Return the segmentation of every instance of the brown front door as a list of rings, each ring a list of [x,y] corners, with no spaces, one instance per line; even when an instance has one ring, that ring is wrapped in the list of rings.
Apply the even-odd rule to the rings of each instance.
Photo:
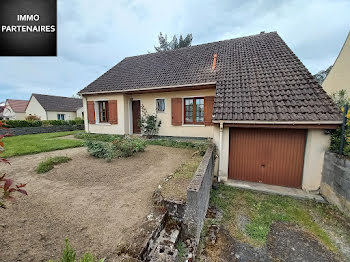
[[[305,143],[306,137],[306,130],[294,129],[268,129],[230,128],[230,145],[229,168],[229,179],[242,180],[261,183],[297,188],[301,187],[303,167]]]
[[[132,101],[132,110],[133,128],[133,133],[135,134],[139,134],[141,133],[140,122],[141,113],[140,106],[140,100],[134,100],[136,101]]]

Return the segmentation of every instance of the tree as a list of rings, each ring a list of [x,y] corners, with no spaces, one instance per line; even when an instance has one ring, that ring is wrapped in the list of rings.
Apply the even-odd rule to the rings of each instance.
[[[192,38],[192,34],[187,34],[185,38],[184,39],[182,35],[180,35],[178,39],[176,35],[174,35],[172,40],[169,42],[166,34],[164,37],[163,34],[160,32],[158,36],[159,46],[154,46],[155,50],[158,52],[166,51],[171,50],[177,49],[185,47],[191,46],[193,37]]]
[[[317,80],[320,85],[322,84],[325,78],[326,78],[332,67],[333,66],[329,66],[326,70],[322,70],[318,72],[318,73],[314,75],[315,79]]]
[[[343,90],[339,90],[339,91],[332,94],[331,93],[331,98],[332,98],[334,102],[337,106],[338,107],[342,109],[348,102],[349,104],[349,97],[346,90],[342,89]]]

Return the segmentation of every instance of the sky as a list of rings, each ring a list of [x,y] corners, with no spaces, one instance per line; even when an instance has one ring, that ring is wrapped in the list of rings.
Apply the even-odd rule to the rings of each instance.
[[[176,1],[136,0],[129,1],[109,0],[58,0],[57,57],[0,57],[0,101],[4,101],[8,98],[17,99],[29,99],[32,93],[38,93],[65,96],[74,95],[120,61],[125,57],[143,54],[154,50],[159,32],[167,34],[171,40],[173,35],[193,33],[193,45],[257,34],[263,31],[267,32],[276,31],[310,71],[313,75],[333,64],[350,30],[350,0],[270,0],[219,0],[180,0]]]

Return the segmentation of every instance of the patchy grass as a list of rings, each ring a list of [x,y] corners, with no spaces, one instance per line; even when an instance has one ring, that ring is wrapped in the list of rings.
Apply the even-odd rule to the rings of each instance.
[[[196,142],[186,141],[179,141],[172,139],[150,139],[146,141],[148,142],[146,143],[153,145],[157,145],[171,147],[180,148],[184,148],[193,149],[199,152],[201,156],[205,156],[204,155],[208,147],[208,142],[204,142],[200,141]]]
[[[187,161],[177,169],[169,179],[169,180],[165,182],[162,186],[161,192],[162,196],[166,199],[179,200],[186,200],[187,196],[187,188],[193,177],[199,165],[202,160],[202,156],[196,153]]]
[[[237,189],[221,184],[217,190],[212,191],[211,198],[211,203],[223,211],[223,218],[221,222],[230,233],[234,237],[238,240],[255,246],[259,246],[265,244],[268,233],[272,224],[277,221],[286,221],[294,223],[298,225],[305,230],[311,233],[323,243],[328,248],[332,251],[337,251],[337,248],[321,225],[325,223],[330,226],[335,225],[340,229],[341,233],[345,234],[350,244],[349,231],[345,228],[344,221],[348,221],[341,212],[332,206],[327,204],[316,203],[315,201],[305,201],[283,196],[271,195],[244,190]]]
[[[184,261],[185,259],[185,251],[186,253],[185,247],[185,243],[181,241],[179,241],[176,246],[176,248],[178,251],[178,261],[181,262],[179,261]]]
[[[73,136],[76,138],[85,140],[96,141],[108,142],[112,142],[115,140],[121,138],[125,136],[119,135],[99,134],[88,133],[80,131]]]
[[[2,155],[4,157],[9,157],[22,155],[33,154],[63,149],[83,146],[83,142],[77,140],[58,138],[60,137],[74,134],[78,131],[70,131],[66,132],[47,133],[41,134],[27,135],[8,137],[4,137],[3,141],[5,145],[5,150]]]
[[[55,165],[62,163],[65,163],[72,160],[70,157],[64,156],[58,156],[54,157],[51,157],[46,160],[41,162],[36,170],[38,174],[45,173],[53,169]]]

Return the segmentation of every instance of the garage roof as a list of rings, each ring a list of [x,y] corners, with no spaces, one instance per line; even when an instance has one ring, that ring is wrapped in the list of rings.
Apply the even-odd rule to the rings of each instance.
[[[340,121],[341,117],[339,111],[325,92],[306,68],[276,32],[273,32],[199,45],[175,50],[130,57],[124,59],[81,91],[79,93],[120,92],[138,89],[150,89],[173,86],[187,86],[208,83],[216,83],[216,95],[214,105],[213,120],[248,121]],[[213,57],[217,53],[217,61],[215,69],[213,69]]]

